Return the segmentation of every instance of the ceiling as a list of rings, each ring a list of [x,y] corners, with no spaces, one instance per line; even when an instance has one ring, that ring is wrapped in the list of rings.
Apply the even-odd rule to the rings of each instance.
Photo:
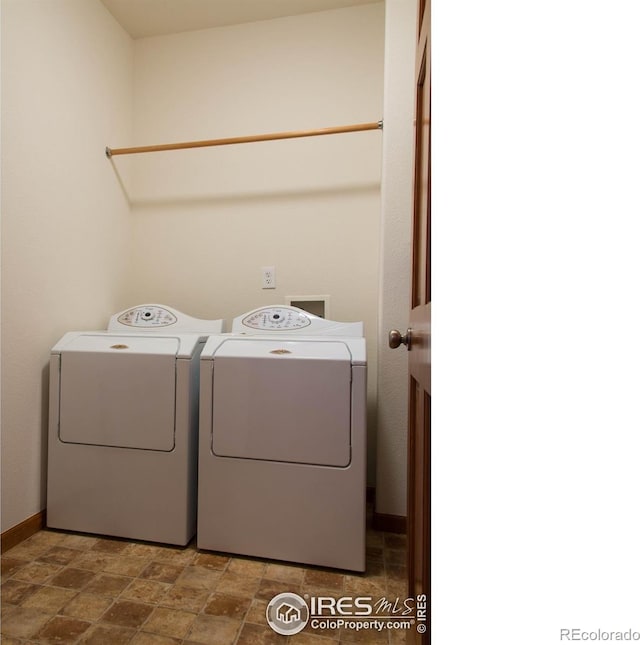
[[[256,21],[372,3],[381,0],[100,0],[103,4],[133,39]]]

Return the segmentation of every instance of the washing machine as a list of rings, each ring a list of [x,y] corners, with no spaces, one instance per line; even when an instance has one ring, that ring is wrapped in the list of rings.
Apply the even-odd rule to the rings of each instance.
[[[67,333],[51,350],[47,494],[47,526],[55,528],[179,545],[186,545],[195,534],[197,503],[197,437],[199,390],[199,357],[209,334],[222,333],[222,320],[198,320],[164,305],[148,304],[130,308],[111,317],[107,331]]]
[[[231,334],[210,336],[201,355],[198,520],[197,540],[198,548],[357,571],[365,570],[366,476],[366,349],[362,323],[342,323],[322,319],[292,306],[270,306],[256,309],[234,319]]]

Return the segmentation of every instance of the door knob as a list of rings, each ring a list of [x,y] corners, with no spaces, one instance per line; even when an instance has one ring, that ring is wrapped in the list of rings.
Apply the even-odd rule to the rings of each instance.
[[[393,349],[397,348],[401,345],[405,345],[409,351],[411,348],[411,329],[408,329],[405,335],[402,335],[400,331],[394,329],[389,332],[389,347]]]

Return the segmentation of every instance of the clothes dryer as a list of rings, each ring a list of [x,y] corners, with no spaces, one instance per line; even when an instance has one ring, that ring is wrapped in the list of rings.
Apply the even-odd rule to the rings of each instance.
[[[366,350],[362,323],[342,323],[326,320],[290,306],[269,306],[250,311],[234,320],[231,334],[210,336],[201,355],[198,522],[197,541],[199,548],[359,571],[365,570],[366,472]]]
[[[138,306],[113,315],[106,331],[68,333],[51,349],[47,498],[47,523],[48,527],[180,545],[187,544],[195,533],[197,502],[197,429],[198,419],[199,357],[208,335],[222,332],[222,320],[199,320],[162,305],[151,304]]]

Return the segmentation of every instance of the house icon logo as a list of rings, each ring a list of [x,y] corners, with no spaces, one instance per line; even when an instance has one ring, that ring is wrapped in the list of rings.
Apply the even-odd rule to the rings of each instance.
[[[283,623],[288,625],[296,621],[300,621],[301,617],[301,610],[285,602],[284,602],[276,609],[276,617]]]
[[[309,619],[309,609],[304,599],[295,593],[282,593],[275,596],[268,605],[266,611],[266,618],[269,625],[276,633],[284,635],[291,635],[296,634],[303,630]]]

